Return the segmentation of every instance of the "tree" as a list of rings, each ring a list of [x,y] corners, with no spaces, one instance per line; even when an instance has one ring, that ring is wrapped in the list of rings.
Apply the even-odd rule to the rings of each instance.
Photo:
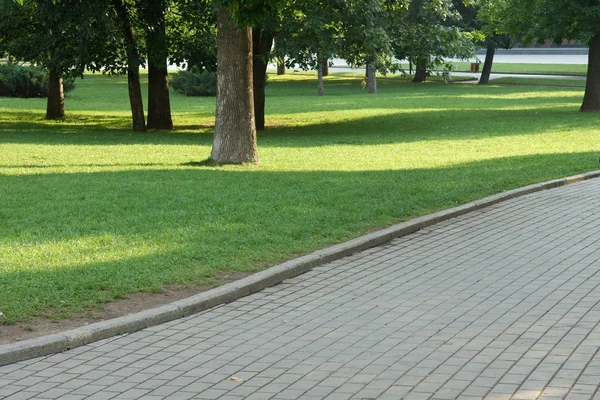
[[[581,41],[589,46],[589,55],[586,88],[580,111],[587,112],[600,112],[600,23],[600,6],[597,1],[583,0],[482,0],[482,8],[485,8],[487,21],[500,33],[512,34],[523,33],[523,41],[536,40],[541,42],[548,38],[558,45],[565,39]]]
[[[480,77],[479,84],[488,84],[490,77],[492,69],[493,61],[495,54],[497,48],[501,48],[508,49],[513,47],[515,42],[514,36],[510,35],[488,34],[485,41],[486,53],[484,63]]]
[[[123,38],[121,47],[125,48],[125,65],[128,82],[128,92],[132,117],[132,127],[134,131],[141,132],[146,131],[146,124],[141,90],[139,69],[142,62],[137,34],[135,28],[134,12],[129,3],[123,0],[112,0],[112,6],[114,7],[115,17]],[[124,67],[122,62],[118,62],[119,58],[115,58],[111,60],[99,61],[98,64],[113,71],[116,69],[122,71]]]
[[[538,0],[532,3],[532,23],[529,31],[532,37],[540,39],[550,39],[557,45],[565,39],[572,40],[578,40],[588,45],[589,49],[589,54],[586,87],[584,96],[580,111],[589,112],[600,112],[600,23],[600,6],[597,1],[581,0]]]
[[[258,163],[254,110],[252,80],[252,31],[250,27],[238,27],[231,23],[229,10],[224,8],[219,11],[218,18],[217,85],[217,102],[215,132],[211,157],[216,163],[223,164]]]
[[[508,49],[513,47],[518,40],[517,35],[511,34],[503,34],[497,31],[496,27],[500,21],[493,20],[499,16],[494,14],[492,3],[486,0],[482,1],[469,7],[465,7],[466,12],[470,17],[462,19],[469,21],[474,28],[480,31],[485,38],[483,42],[486,48],[486,54],[482,71],[478,84],[488,84],[491,72],[496,49],[501,48]]]
[[[399,59],[408,59],[416,68],[416,73],[413,82],[421,82],[426,80],[428,69],[436,65],[445,64],[444,58],[468,58],[474,54],[474,47],[471,33],[465,31],[456,24],[462,19],[451,0],[411,0],[402,23],[398,24],[394,27],[393,42],[395,56]]]
[[[169,48],[169,61],[179,67],[197,71],[205,70],[216,71],[217,35],[217,18],[211,0],[172,0],[171,8],[166,16],[166,31]]]
[[[170,103],[167,64],[168,54],[168,47],[166,29],[166,15],[170,4],[170,0],[147,0],[143,2],[139,2],[139,11],[142,17],[145,34],[148,58],[148,116],[147,127],[150,129],[162,129],[169,130],[173,128]]]
[[[49,71],[49,87],[46,114],[46,119],[60,119],[64,117],[64,94],[62,80],[64,75],[81,77],[89,60],[90,49],[95,48],[95,42],[103,32],[99,21],[104,17],[95,3],[76,0],[66,0],[59,2],[47,0],[0,0],[0,42],[3,49],[9,52],[15,60],[42,66]]]
[[[318,96],[324,96],[323,65],[328,60],[335,57],[339,53],[342,30],[342,24],[341,15],[343,14],[346,2],[342,0],[296,0],[293,5],[284,10],[282,29],[278,43],[280,45],[278,51],[287,54],[286,65],[290,67],[298,64],[302,70],[312,69],[317,71],[318,79]]]
[[[385,73],[392,69],[392,60],[393,52],[390,38],[388,33],[390,21],[387,17],[392,8],[384,9],[379,0],[361,0],[346,3],[342,19],[342,29],[340,53],[351,65],[360,66],[365,66],[368,93],[377,93],[376,74],[378,70]]]
[[[277,9],[272,9],[271,13],[265,14],[263,18],[255,23],[252,34],[253,42],[253,90],[255,114],[255,124],[257,130],[265,130],[265,92],[266,88],[267,68],[272,55],[272,50],[275,38],[279,34],[282,25],[281,12]]]

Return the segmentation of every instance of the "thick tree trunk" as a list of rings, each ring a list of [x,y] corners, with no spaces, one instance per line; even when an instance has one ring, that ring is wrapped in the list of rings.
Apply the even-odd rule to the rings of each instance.
[[[588,64],[586,86],[583,102],[580,111],[585,112],[600,112],[600,33],[597,33],[592,39],[589,46]]]
[[[265,100],[266,78],[266,72],[270,53],[273,43],[274,35],[264,31],[259,28],[254,28],[252,33],[253,45],[253,85],[254,105],[256,130],[265,130]]]
[[[258,159],[254,115],[252,58],[252,31],[250,27],[242,28],[233,25],[229,20],[229,13],[227,9],[221,9],[218,14],[217,53],[217,78],[218,82],[215,132],[211,157],[218,164],[229,164],[258,163]]]
[[[64,118],[64,99],[63,80],[59,72],[55,68],[50,68],[49,73],[47,106],[46,113],[46,119],[51,120],[61,119]]]
[[[329,64],[327,59],[321,61],[321,65],[322,73],[324,77],[329,75]]]
[[[319,61],[317,69],[318,77],[318,95],[320,96],[324,96],[324,92],[323,67],[323,63]]]
[[[277,64],[277,75],[284,75],[286,71],[286,68],[284,63],[281,59]]]
[[[413,82],[417,83],[426,81],[427,77],[427,61],[426,57],[421,59],[416,60],[415,72],[415,76],[412,82]]]
[[[479,84],[488,84],[492,68],[494,55],[495,55],[496,46],[492,43],[488,43],[486,53],[483,69],[480,77]]]
[[[122,0],[113,1],[124,35],[127,59],[127,63],[128,91],[132,116],[132,125],[133,131],[140,132],[146,131],[145,119],[139,73],[140,59],[137,42],[137,38],[129,22],[128,13]]]
[[[170,107],[169,88],[167,70],[167,62],[165,58],[164,65],[157,67],[151,63],[149,57],[148,76],[148,129],[154,129],[169,130],[173,129],[173,125]]]
[[[168,130],[173,129],[173,124],[171,115],[167,66],[168,51],[167,49],[164,10],[158,8],[160,2],[150,2],[158,4],[151,5],[151,7],[157,7],[153,12],[153,19],[150,30],[147,35],[148,49],[148,120],[147,125],[148,129],[157,129]]]
[[[372,64],[371,64],[367,64],[366,70],[367,82],[368,93],[377,93],[376,69]]]

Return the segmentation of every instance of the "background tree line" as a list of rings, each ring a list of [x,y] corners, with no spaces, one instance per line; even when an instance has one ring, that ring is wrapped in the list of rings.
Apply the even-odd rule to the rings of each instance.
[[[415,82],[425,81],[428,71],[448,58],[467,58],[472,56],[476,46],[486,46],[487,54],[480,83],[487,83],[495,48],[512,46],[517,40],[576,39],[590,45],[590,59],[586,91],[581,109],[587,111],[600,111],[600,29],[596,22],[600,17],[600,8],[584,0],[108,0],[0,0],[0,51],[20,61],[42,66],[48,71],[48,97],[46,119],[64,118],[63,78],[83,76],[85,71],[127,75],[133,130],[172,129],[167,68],[169,63],[193,70],[217,71],[217,93],[215,135],[211,157],[215,163],[258,163],[256,131],[265,128],[265,101],[266,69],[269,61],[277,60],[280,64],[318,71],[318,95],[324,95],[323,77],[327,72],[328,60],[335,57],[344,58],[353,65],[365,67],[368,93],[377,92],[376,74],[399,70],[398,60],[408,60],[415,69]],[[147,117],[144,111],[140,80],[140,67],[148,68]]]

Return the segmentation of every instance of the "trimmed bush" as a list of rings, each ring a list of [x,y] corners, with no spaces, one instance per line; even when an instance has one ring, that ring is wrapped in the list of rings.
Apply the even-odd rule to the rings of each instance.
[[[177,92],[185,94],[187,96],[216,96],[217,86],[217,77],[215,72],[209,72],[205,70],[199,72],[182,70],[174,74],[170,81],[171,87]]]
[[[6,64],[0,64],[0,96],[29,98],[36,97],[47,97],[48,93],[48,73],[44,69],[37,67],[25,67],[11,62]],[[74,89],[75,86],[73,78],[63,79],[63,90],[67,92]]]

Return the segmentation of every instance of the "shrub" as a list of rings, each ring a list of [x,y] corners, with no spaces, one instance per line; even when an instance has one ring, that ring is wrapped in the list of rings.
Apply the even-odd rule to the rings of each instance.
[[[216,73],[204,70],[200,72],[182,70],[175,73],[170,82],[173,89],[177,92],[185,94],[187,96],[216,96],[217,86],[217,78]]]
[[[8,63],[6,64],[0,64],[0,96],[29,98],[34,97],[47,97],[48,93],[48,73],[44,69],[37,67],[29,67],[21,66],[15,63]],[[75,85],[73,78],[68,78],[63,80],[63,90],[67,92],[74,89]]]

